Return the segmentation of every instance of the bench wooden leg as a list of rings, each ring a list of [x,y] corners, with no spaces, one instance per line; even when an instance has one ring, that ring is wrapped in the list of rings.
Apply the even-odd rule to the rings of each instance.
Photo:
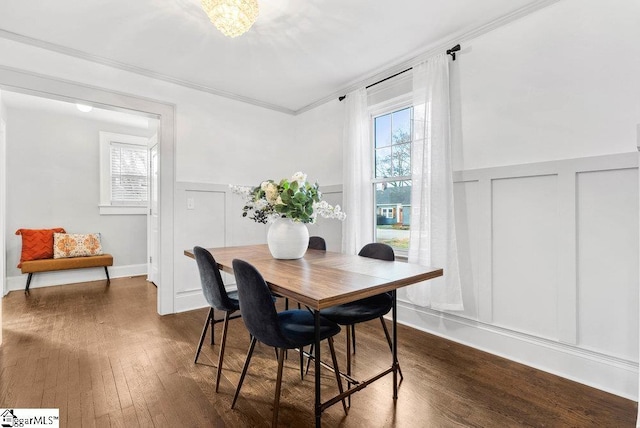
[[[25,289],[25,293],[28,293],[29,291],[30,284],[32,277],[32,273],[29,273],[28,276],[26,285]]]
[[[104,267],[107,279],[107,284],[110,284],[110,279],[108,269],[106,265],[105,267]]]

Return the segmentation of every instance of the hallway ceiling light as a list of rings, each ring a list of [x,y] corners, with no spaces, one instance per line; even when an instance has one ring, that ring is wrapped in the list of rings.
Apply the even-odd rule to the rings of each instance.
[[[229,37],[236,37],[248,31],[258,17],[259,9],[257,0],[201,0],[202,7],[214,25],[225,35]]]

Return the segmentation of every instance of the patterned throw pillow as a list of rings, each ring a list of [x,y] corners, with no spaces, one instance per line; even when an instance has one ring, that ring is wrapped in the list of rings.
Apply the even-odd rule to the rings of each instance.
[[[54,233],[65,233],[65,228],[54,228],[52,229],[18,229],[14,234],[22,236],[22,246],[20,262],[17,267],[21,268],[22,262],[26,261],[53,258],[53,253]]]
[[[92,256],[103,254],[99,233],[81,234],[76,234],[54,233],[53,255],[53,259],[62,258]]]

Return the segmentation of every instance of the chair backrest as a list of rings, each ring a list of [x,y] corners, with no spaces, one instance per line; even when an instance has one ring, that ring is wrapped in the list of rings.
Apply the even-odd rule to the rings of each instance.
[[[271,293],[269,288],[261,275],[254,266],[243,260],[234,259],[232,263],[237,285],[241,316],[247,329],[255,338],[266,345],[285,349],[289,345],[287,340],[282,333]]]
[[[309,239],[308,249],[312,249],[326,251],[326,244],[325,239],[319,236],[311,236]]]
[[[395,261],[395,256],[394,251],[392,247],[386,244],[382,243],[369,243],[362,248],[358,254],[359,256],[377,259],[389,261]]]
[[[217,263],[211,253],[202,247],[196,246],[193,250],[197,264],[200,276],[202,289],[205,297],[210,306],[218,310],[229,311],[237,309],[237,306],[232,304],[227,294]]]

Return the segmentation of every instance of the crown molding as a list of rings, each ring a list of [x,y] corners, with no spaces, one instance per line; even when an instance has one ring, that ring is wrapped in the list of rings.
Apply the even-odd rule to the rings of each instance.
[[[295,111],[281,106],[265,102],[248,97],[210,87],[193,82],[176,78],[171,76],[156,72],[140,67],[117,61],[75,49],[52,43],[13,32],[2,29],[0,29],[0,38],[6,39],[51,51],[84,60],[104,65],[150,78],[163,81],[177,85],[204,92],[264,108],[292,115],[295,114]]]
[[[391,67],[382,68],[370,74],[366,78],[355,81],[340,89],[297,110],[293,110],[285,107],[203,85],[190,81],[184,80],[136,66],[49,42],[6,30],[0,28],[0,38],[6,39],[107,66],[181,86],[283,113],[291,115],[298,115],[324,104],[358,88],[365,86],[406,69],[439,53],[443,52],[455,44],[471,40],[553,4],[557,3],[562,0],[538,0],[490,22],[482,26],[461,32],[442,41],[433,44],[421,53],[404,60]]]

